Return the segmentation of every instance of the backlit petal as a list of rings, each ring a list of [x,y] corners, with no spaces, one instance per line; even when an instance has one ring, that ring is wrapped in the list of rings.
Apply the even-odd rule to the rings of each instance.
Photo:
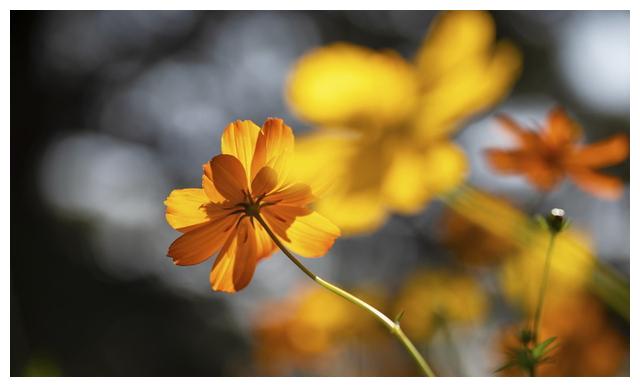
[[[208,258],[221,248],[230,235],[234,225],[238,218],[238,215],[230,215],[216,219],[189,231],[174,241],[169,248],[168,254],[177,265],[192,265],[200,263]]]
[[[229,124],[224,131],[221,140],[221,149],[223,154],[235,156],[240,162],[247,174],[251,172],[252,161],[255,150],[257,139],[261,129],[251,121],[247,120],[243,121],[238,120]],[[248,177],[247,178],[247,184],[249,184]]]
[[[381,52],[346,43],[338,43],[313,50],[297,62],[290,77],[287,93],[288,100],[294,111],[304,119],[318,124],[354,127],[366,129],[372,126],[381,127],[401,122],[412,111],[419,88],[416,74],[412,66],[394,52]]]
[[[176,230],[183,232],[203,224],[209,221],[205,207],[210,201],[203,189],[189,188],[191,189],[181,189],[173,190],[164,202],[166,206],[166,220]]]
[[[618,177],[605,175],[585,168],[572,170],[569,174],[569,176],[577,186],[594,195],[603,199],[614,200],[619,199],[623,192],[623,183]]]
[[[211,162],[213,181],[216,190],[233,204],[243,201],[245,197],[245,192],[248,192],[247,180],[244,168],[238,159],[234,156],[222,154],[214,157]]]
[[[265,122],[256,142],[256,147],[254,157],[252,162],[251,177],[255,177],[259,170],[264,166],[269,166],[275,171],[280,185],[287,180],[294,150],[294,136],[291,128],[285,124],[282,119],[274,118],[269,118]]]
[[[305,207],[312,203],[315,199],[311,192],[311,188],[307,184],[297,183],[281,190],[275,192],[269,195],[266,201],[278,203],[282,205]]]
[[[253,180],[252,185],[251,191],[253,196],[255,197],[267,194],[274,190],[278,183],[277,178],[276,172],[271,168],[266,166],[261,168]]]
[[[290,214],[284,214],[273,206],[265,217],[270,226],[274,228],[284,245],[296,253],[308,258],[313,258],[323,256],[332,247],[335,240],[340,234],[340,230],[330,221],[316,212],[311,213],[303,216],[296,216],[293,221],[283,232],[287,235],[282,235],[283,231],[281,227],[273,225],[282,222],[282,219],[290,219]]]
[[[202,186],[206,194],[210,200],[215,203],[220,203],[226,200],[218,191],[213,183],[213,177],[211,168],[211,164],[212,163],[208,162],[203,165]]]
[[[246,287],[253,277],[258,260],[272,253],[272,249],[267,249],[258,240],[253,226],[249,218],[244,218],[239,224],[232,238],[228,240],[220,252],[214,264],[210,273],[210,283],[213,290],[228,292],[236,292]]]

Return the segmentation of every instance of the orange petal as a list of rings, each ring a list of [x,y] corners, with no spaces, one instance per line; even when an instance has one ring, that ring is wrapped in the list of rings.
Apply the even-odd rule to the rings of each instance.
[[[215,157],[211,160],[211,164],[213,180],[214,185],[218,192],[234,204],[241,202],[245,199],[245,193],[248,192],[247,180],[244,168],[239,160],[233,156],[223,154]]]
[[[506,174],[513,173],[521,173],[524,171],[523,160],[525,156],[522,151],[516,150],[505,150],[491,149],[486,151],[485,155],[489,163],[493,169],[500,173]]]
[[[251,177],[255,177],[259,170],[265,165],[271,167],[276,172],[279,182],[283,182],[288,177],[290,165],[294,149],[294,136],[291,128],[285,124],[283,120],[278,118],[269,118],[265,122],[256,142],[255,153],[252,163],[251,172]]]
[[[544,136],[548,142],[556,146],[563,145],[574,142],[580,137],[581,129],[579,125],[569,117],[565,110],[561,107],[556,107],[549,113],[546,126],[543,132]]]
[[[208,222],[209,220],[207,213],[206,206],[210,201],[203,189],[192,188],[188,189],[183,189],[173,190],[164,202],[166,206],[166,220],[172,227],[178,231],[185,232],[193,228]]]
[[[267,201],[290,206],[306,207],[316,199],[311,192],[310,186],[301,183],[297,183],[286,188],[275,192],[269,195]]]
[[[524,171],[527,178],[535,187],[542,191],[550,191],[564,176],[562,172],[545,164],[544,162],[536,160],[528,160],[524,167]]]
[[[568,174],[574,183],[585,191],[590,193],[597,197],[605,199],[614,200],[619,199],[623,191],[623,183],[618,177],[605,175],[585,168],[578,170],[573,170]]]
[[[211,162],[208,162],[203,165],[202,186],[206,194],[210,200],[215,203],[220,203],[226,200],[218,191],[213,183],[213,178],[211,166]]]
[[[504,114],[499,114],[496,118],[497,120],[502,126],[505,129],[517,139],[520,145],[521,145],[525,148],[537,148],[541,145],[539,137],[537,133],[527,130],[523,128],[516,122],[511,118]]]
[[[571,166],[592,167],[604,167],[613,165],[626,159],[629,154],[629,139],[626,135],[622,134],[613,136],[609,138],[583,147],[575,151],[571,157],[569,162]]]
[[[307,215],[313,211],[304,207],[280,205],[274,205],[272,206],[266,206],[261,209],[261,212],[274,233],[283,241],[290,242],[290,240],[287,234],[287,230],[293,223],[296,217]]]
[[[291,217],[291,214],[275,206],[265,213],[265,218],[276,234],[281,238],[284,245],[296,253],[308,258],[313,258],[323,256],[333,245],[336,238],[340,236],[340,230],[330,221],[315,211],[307,215],[301,216]],[[286,223],[291,220],[292,221],[287,228]]]
[[[263,240],[258,241],[258,238],[254,228],[248,218],[244,218],[239,224],[233,237],[229,239],[222,249],[215,262],[210,274],[210,283],[213,290],[228,292],[235,292],[240,290],[247,286],[253,276],[258,260],[271,254],[274,249],[269,249],[263,244]]]
[[[223,154],[235,156],[239,160],[245,171],[250,172],[257,139],[261,129],[250,120],[242,121],[238,120],[229,124],[224,130],[221,141],[221,149]]]
[[[192,265],[200,263],[208,258],[221,248],[231,233],[233,226],[239,217],[231,215],[221,217],[214,221],[209,222],[184,234],[173,242],[169,248],[168,254],[173,260],[175,264],[182,265]]]
[[[270,193],[272,191],[276,188],[278,182],[276,172],[271,168],[266,166],[262,167],[253,180],[252,185],[251,191],[253,196],[255,197]]]

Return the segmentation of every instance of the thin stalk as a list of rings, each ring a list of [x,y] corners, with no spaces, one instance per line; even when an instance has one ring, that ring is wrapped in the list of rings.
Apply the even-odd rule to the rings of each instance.
[[[539,327],[541,319],[545,295],[548,284],[548,280],[550,268],[551,257],[557,234],[558,233],[551,231],[550,238],[546,253],[541,285],[538,298],[538,302],[535,311],[532,335],[534,346],[537,346],[538,342],[538,337]],[[535,364],[530,371],[530,376],[535,376]]]
[[[259,222],[276,245],[293,263],[309,277],[317,283],[330,291],[352,303],[373,315],[378,320],[389,329],[390,333],[397,338],[417,363],[423,373],[427,376],[434,377],[434,373],[429,365],[406,335],[402,330],[398,322],[395,322],[378,310],[361,299],[321,278],[316,275],[307,268],[285,247],[258,213],[254,217]]]
[[[465,371],[461,357],[449,325],[445,316],[441,314],[436,314],[436,320],[444,335],[444,337],[448,345],[448,351],[450,360],[453,365],[454,372],[457,371],[459,376],[465,376]]]

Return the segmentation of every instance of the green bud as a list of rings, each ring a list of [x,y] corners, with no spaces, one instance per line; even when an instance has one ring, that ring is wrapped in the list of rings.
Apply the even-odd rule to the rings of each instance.
[[[553,208],[550,212],[545,219],[547,225],[549,229],[552,233],[558,233],[564,229],[568,224],[567,220],[565,216],[565,210],[558,208]]]

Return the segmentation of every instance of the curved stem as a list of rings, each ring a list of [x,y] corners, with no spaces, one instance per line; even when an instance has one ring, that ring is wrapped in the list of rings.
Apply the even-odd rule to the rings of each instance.
[[[309,277],[317,283],[330,291],[363,309],[371,314],[390,330],[391,334],[397,338],[413,358],[425,375],[431,377],[435,376],[431,368],[410,340],[402,330],[398,322],[395,322],[378,310],[361,299],[321,278],[316,275],[307,268],[285,247],[258,213],[254,217],[259,222],[276,245],[293,263]]]
[[[535,311],[532,335],[534,346],[538,345],[538,333],[546,291],[550,269],[551,257],[557,234],[556,232],[551,232],[550,238],[546,253],[544,266],[541,285],[539,292],[538,301]],[[535,376],[535,365],[533,365],[530,371],[530,376]]]

